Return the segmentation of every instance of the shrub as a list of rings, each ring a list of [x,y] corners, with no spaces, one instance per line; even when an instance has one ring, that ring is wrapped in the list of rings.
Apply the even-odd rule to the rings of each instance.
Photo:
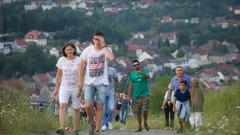
[[[1,95],[0,102],[0,134],[23,135],[29,134],[34,132],[35,133],[47,133],[48,131],[53,129],[56,124],[56,118],[52,117],[49,115],[43,112],[39,112],[32,108],[30,105],[26,96],[27,94],[23,91],[25,90],[21,90],[14,88],[7,88],[0,87],[0,97]]]

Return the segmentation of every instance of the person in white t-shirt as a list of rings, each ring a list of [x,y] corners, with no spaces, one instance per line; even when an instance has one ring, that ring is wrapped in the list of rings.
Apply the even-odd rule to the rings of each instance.
[[[78,135],[79,125],[79,119],[80,111],[79,113],[80,107],[80,97],[77,97],[78,88],[77,81],[78,77],[77,75],[80,58],[81,57],[76,56],[76,49],[75,45],[71,43],[67,43],[63,48],[63,56],[59,58],[57,63],[56,65],[57,69],[56,76],[56,81],[55,88],[53,94],[55,96],[59,95],[59,101],[60,105],[59,110],[59,116],[60,128],[56,130],[56,134],[57,133],[61,135],[64,135],[64,129],[66,117],[66,111],[65,111],[68,104],[69,99],[71,98],[72,102],[73,114],[73,123],[74,135]]]
[[[82,89],[83,88],[84,89],[84,93],[86,105],[87,114],[89,118],[90,126],[89,135],[98,135],[101,129],[101,123],[103,111],[103,107],[105,102],[105,98],[109,83],[108,78],[108,70],[107,72],[108,64],[108,60],[112,61],[114,59],[114,55],[111,50],[107,47],[104,40],[104,36],[102,32],[95,32],[93,35],[92,40],[93,44],[89,45],[88,47],[84,49],[80,57],[80,62],[78,75],[79,91],[78,93],[79,97]],[[96,122],[94,120],[94,103],[95,101],[97,103]],[[96,100],[94,101],[94,96],[96,96]]]

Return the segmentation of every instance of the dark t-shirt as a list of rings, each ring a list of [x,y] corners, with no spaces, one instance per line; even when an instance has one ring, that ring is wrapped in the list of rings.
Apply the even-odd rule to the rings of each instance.
[[[174,98],[175,96],[177,100],[181,102],[184,102],[190,99],[190,93],[187,89],[183,94],[180,89],[177,89],[174,95]]]
[[[128,100],[126,99],[122,99],[121,102],[122,102],[121,109],[122,110],[127,110],[128,108]]]

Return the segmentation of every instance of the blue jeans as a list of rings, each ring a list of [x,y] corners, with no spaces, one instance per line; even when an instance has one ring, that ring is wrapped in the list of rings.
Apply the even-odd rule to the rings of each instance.
[[[85,84],[84,87],[84,92],[86,104],[88,102],[94,103],[95,102],[103,104],[105,103],[106,94],[108,86],[106,85],[101,84],[97,85],[89,85]],[[94,99],[94,96],[96,96],[96,99]]]
[[[126,125],[126,121],[128,112],[128,109],[120,109],[118,112],[119,117],[121,124]]]
[[[102,123],[102,125],[107,125],[108,122],[112,122],[113,121],[114,113],[114,108],[115,100],[114,95],[107,95],[106,98],[104,108]]]

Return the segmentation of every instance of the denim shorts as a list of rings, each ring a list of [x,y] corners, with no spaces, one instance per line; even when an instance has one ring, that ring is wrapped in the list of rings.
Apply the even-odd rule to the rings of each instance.
[[[98,84],[100,85],[89,85],[85,84],[83,90],[84,88],[84,94],[86,103],[89,102],[95,103],[93,102],[95,102],[103,104],[105,103],[107,89],[108,87],[108,85]],[[94,97],[94,96],[96,96],[95,100]]]

